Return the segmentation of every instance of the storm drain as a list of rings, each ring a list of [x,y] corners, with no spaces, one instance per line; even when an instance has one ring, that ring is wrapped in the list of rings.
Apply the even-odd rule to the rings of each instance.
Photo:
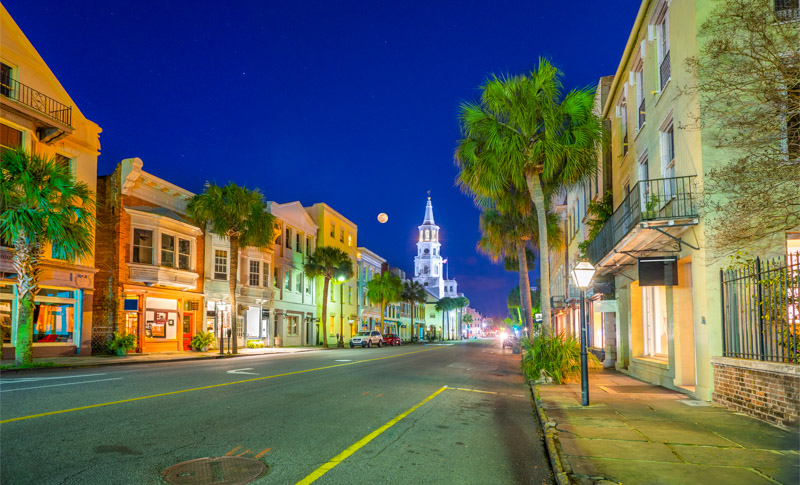
[[[179,463],[165,470],[162,474],[163,479],[170,484],[179,485],[242,485],[250,483],[268,472],[268,467],[261,461],[251,458],[232,456],[224,456],[213,458],[202,458]]]

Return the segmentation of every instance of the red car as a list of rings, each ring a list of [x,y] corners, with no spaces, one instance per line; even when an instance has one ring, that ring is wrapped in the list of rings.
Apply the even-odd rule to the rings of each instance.
[[[388,345],[392,346],[397,345],[397,346],[401,345],[401,340],[399,336],[394,334],[384,334],[382,340],[382,344],[384,345]]]

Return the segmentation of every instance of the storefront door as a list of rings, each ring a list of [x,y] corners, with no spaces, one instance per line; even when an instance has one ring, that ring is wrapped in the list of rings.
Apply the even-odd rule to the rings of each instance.
[[[193,314],[187,313],[183,315],[183,350],[191,350],[191,342],[194,332],[194,327],[192,315]]]

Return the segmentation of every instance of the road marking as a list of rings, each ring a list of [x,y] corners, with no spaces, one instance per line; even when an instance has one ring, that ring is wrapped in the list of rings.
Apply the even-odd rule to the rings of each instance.
[[[252,450],[248,449],[243,452],[235,456],[240,456],[238,457],[245,455],[247,453],[252,452],[250,451]]]
[[[255,458],[259,458],[271,450],[271,448],[267,448],[261,452],[253,457]]]
[[[352,362],[352,360],[344,359],[336,359],[338,360],[334,360],[334,362]]]
[[[363,396],[364,396],[368,394],[368,392],[365,392],[360,395]]]
[[[376,397],[378,397],[378,398],[383,396],[383,393],[378,394]]]
[[[181,390],[108,402],[55,411],[0,420],[0,424],[43,417],[65,413],[78,411],[137,401],[154,398],[191,392],[218,388],[233,385],[254,382],[273,378],[282,377],[316,371],[388,359],[434,350],[442,347],[436,347],[410,352],[368,359],[352,362],[332,365],[279,374],[248,379]]]
[[[448,388],[444,386],[423,400],[363,438],[329,461],[318,468],[295,485],[307,485],[312,483],[364,446],[398,422],[420,407],[428,402]]]
[[[18,378],[4,379],[0,380],[0,386],[7,384],[21,383],[30,382],[35,382],[44,380],[67,379],[89,377],[94,377],[99,376],[106,375],[106,373],[98,373],[96,374],[88,374],[67,376],[51,377]]]
[[[480,393],[499,395],[499,393],[497,392],[479,390],[462,388],[450,388],[450,389],[462,391],[466,391]]]
[[[242,368],[244,369],[240,369],[227,371],[227,373],[232,374],[241,374],[258,375],[257,373],[247,372],[245,371],[252,370],[254,369],[252,368]]]
[[[229,451],[230,452],[225,453],[226,456],[230,456],[234,454],[239,448],[240,450],[241,446],[236,446],[236,447]]]
[[[7,392],[11,392],[28,390],[53,387],[71,385],[90,383],[97,382],[117,380],[121,380],[123,378],[110,378],[106,379],[93,380],[77,382],[45,385],[29,387],[19,388],[14,389],[0,390],[1,393]]]

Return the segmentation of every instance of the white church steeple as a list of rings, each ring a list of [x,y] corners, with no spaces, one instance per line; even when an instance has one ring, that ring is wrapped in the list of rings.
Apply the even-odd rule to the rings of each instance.
[[[414,280],[420,282],[431,293],[438,298],[449,296],[456,288],[454,279],[446,283],[444,278],[443,265],[443,259],[441,253],[441,244],[439,240],[439,227],[434,221],[431,199],[428,197],[423,224],[418,226],[419,234],[417,245],[417,254],[414,260],[415,265]]]

